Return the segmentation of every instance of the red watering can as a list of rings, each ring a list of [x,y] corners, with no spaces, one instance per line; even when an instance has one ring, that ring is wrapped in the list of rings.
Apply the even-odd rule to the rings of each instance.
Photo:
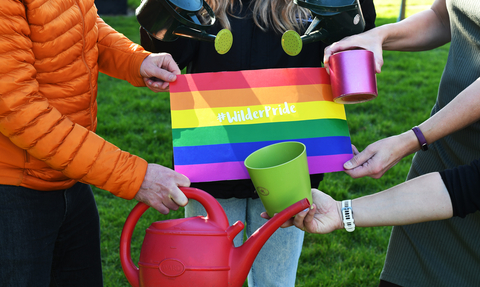
[[[138,203],[131,212],[126,221],[122,232],[120,246],[120,257],[123,270],[130,284],[135,287],[172,286],[178,287],[187,286],[234,287],[243,285],[255,258],[262,247],[268,239],[283,223],[296,214],[309,207],[309,199],[303,199],[277,214],[256,231],[244,244],[238,247],[234,247],[233,240],[237,234],[243,230],[244,224],[238,221],[230,227],[226,215],[223,209],[216,199],[209,194],[199,189],[182,187],[181,189],[188,198],[197,200],[203,205],[207,212],[207,217],[200,216],[154,222],[146,231],[137,268],[130,257],[130,244],[134,227],[143,213],[150,207],[146,204]]]

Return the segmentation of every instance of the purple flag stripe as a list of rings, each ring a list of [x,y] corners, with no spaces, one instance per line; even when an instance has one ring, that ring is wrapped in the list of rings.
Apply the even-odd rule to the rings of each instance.
[[[225,180],[229,180],[246,179],[250,178],[243,161],[236,161],[234,162],[202,164],[182,165],[175,165],[175,171],[184,174],[188,174],[191,182],[203,182]],[[314,156],[308,157],[309,169],[310,174],[316,174],[321,173],[343,171],[343,163],[344,163],[353,157],[353,154],[335,154],[337,155],[319,156]]]

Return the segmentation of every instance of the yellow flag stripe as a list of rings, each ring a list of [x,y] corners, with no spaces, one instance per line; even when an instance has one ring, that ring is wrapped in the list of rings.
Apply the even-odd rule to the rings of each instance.
[[[256,124],[280,122],[293,121],[299,121],[317,119],[342,119],[346,120],[345,110],[343,105],[327,101],[317,101],[313,102],[289,103],[285,102],[280,104],[266,105],[259,105],[236,107],[177,110],[171,110],[172,129],[228,125],[237,125]]]

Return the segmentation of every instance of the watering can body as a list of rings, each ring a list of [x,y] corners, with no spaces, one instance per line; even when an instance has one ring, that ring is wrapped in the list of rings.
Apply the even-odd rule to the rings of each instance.
[[[363,32],[366,26],[359,0],[292,0],[297,5],[310,10],[313,17],[312,21],[305,32],[302,36],[298,35],[295,31],[286,31],[282,37],[282,46],[285,52],[291,56],[295,56],[299,54],[304,44],[321,41],[329,45],[346,37]]]
[[[309,9],[314,17],[312,22],[307,29],[305,33],[302,37],[303,43],[307,43],[320,40],[327,44],[331,44],[345,37],[363,32],[365,28],[365,22],[359,1],[360,0],[293,0],[298,5]]]
[[[222,286],[217,284],[211,285],[215,282],[229,282],[230,265],[228,261],[228,256],[218,256],[214,254],[229,254],[232,247],[225,231],[214,227],[209,229],[201,217],[195,218],[188,218],[184,221],[164,222],[153,223],[147,230],[142,247],[139,264],[140,274],[140,286]],[[191,230],[191,227],[206,226],[201,230]],[[188,227],[190,231],[175,232]]]
[[[207,217],[200,216],[154,222],[146,231],[137,268],[130,257],[130,244],[133,230],[141,215],[147,210],[148,206],[142,203],[137,204],[128,217],[121,235],[120,250],[120,256],[123,270],[130,284],[135,287],[166,286],[178,287],[185,286],[242,286],[253,262],[258,253],[266,241],[280,225],[297,213],[308,207],[309,203],[307,199],[300,201],[274,216],[261,227],[240,247],[234,247],[233,238],[244,229],[244,224],[239,221],[231,226],[221,205],[210,194],[198,189],[181,187],[182,190],[188,198],[197,200],[204,206],[207,212]]]
[[[214,41],[216,36],[207,34],[205,30],[211,27],[215,22],[215,16],[212,10],[204,0],[144,0],[136,10],[136,16],[139,23],[149,34],[158,39],[164,41],[175,41],[179,36],[208,41]]]

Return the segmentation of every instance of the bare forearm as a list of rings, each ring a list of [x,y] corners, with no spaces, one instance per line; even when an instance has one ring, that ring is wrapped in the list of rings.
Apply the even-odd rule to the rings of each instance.
[[[442,109],[434,115],[419,125],[419,127],[425,137],[428,145],[456,131],[460,130],[473,123],[480,120],[480,78],[479,78]],[[412,130],[409,130],[395,137],[397,144],[392,145],[392,153],[396,154],[399,159],[420,150],[420,143]]]
[[[479,120],[480,120],[480,78],[477,80],[464,90],[453,100],[433,116],[420,125],[419,126],[423,133],[428,143],[431,143],[439,139],[463,128]]]
[[[382,47],[384,50],[405,51],[420,51],[432,49],[450,42],[450,29],[447,10],[444,0],[436,0],[431,8],[413,15],[399,22],[381,26],[375,29],[378,36],[383,39],[383,43]]]
[[[431,173],[406,182],[384,191],[352,200],[353,212],[356,226],[363,227],[404,225],[428,221],[440,220],[449,218],[453,216],[453,209],[449,194],[439,174],[440,173]]]
[[[404,225],[445,219],[453,217],[453,207],[451,198],[440,173],[434,172],[416,178],[386,190],[374,194],[353,199],[351,204],[355,226],[360,227],[391,226]],[[339,229],[343,229],[342,202],[334,200],[331,196],[316,189],[312,189],[313,204],[311,209],[298,213],[285,227],[293,224],[299,228],[308,232],[325,234]],[[480,204],[473,206],[468,206],[469,212],[479,208]],[[460,197],[467,198],[461,194]]]

